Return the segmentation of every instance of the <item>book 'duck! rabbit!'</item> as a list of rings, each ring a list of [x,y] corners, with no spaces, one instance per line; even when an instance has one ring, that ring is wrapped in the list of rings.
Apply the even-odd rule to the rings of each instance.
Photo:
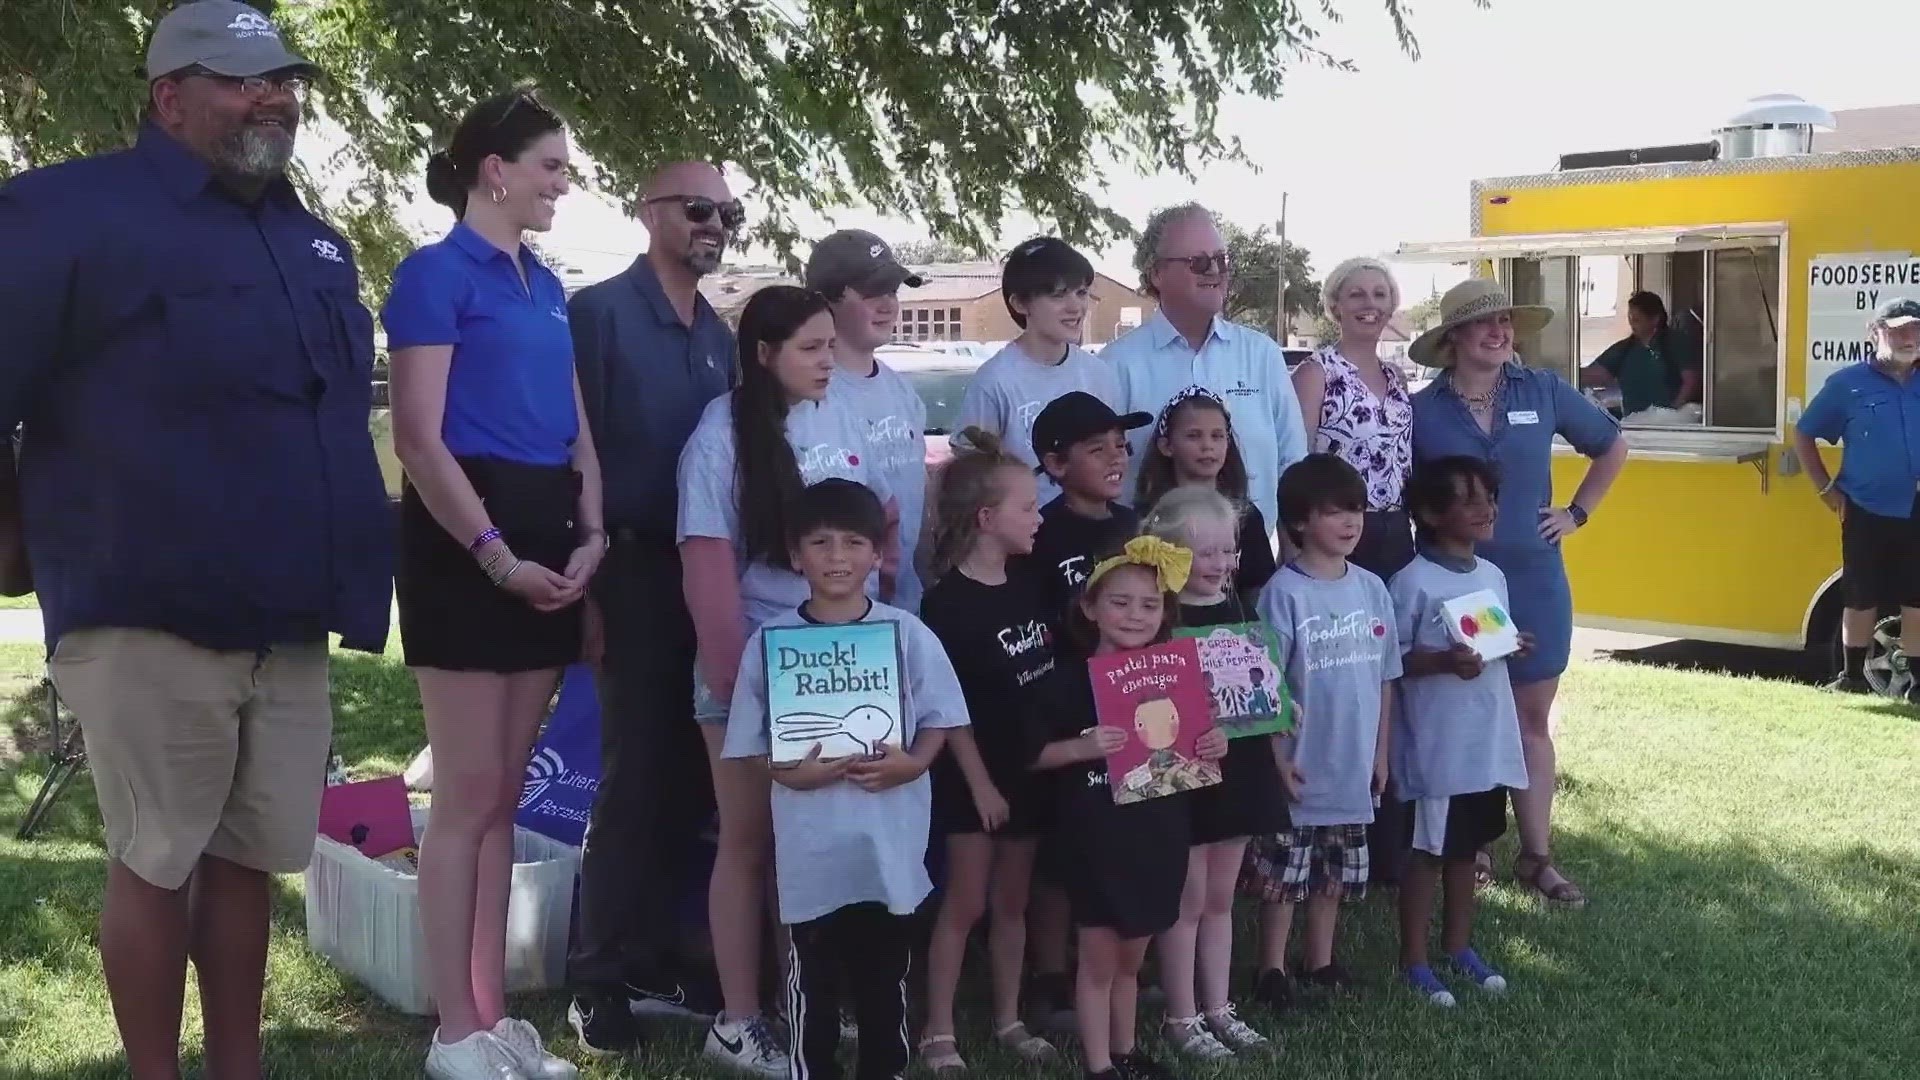
[[[802,762],[816,745],[823,759],[877,756],[886,745],[902,747],[907,701],[903,685],[900,637],[895,621],[874,621],[843,624],[769,627],[763,633],[767,682],[772,765]]]

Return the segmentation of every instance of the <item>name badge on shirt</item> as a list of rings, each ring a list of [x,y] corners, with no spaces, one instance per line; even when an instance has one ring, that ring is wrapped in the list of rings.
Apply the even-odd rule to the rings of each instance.
[[[1540,422],[1537,411],[1529,410],[1508,411],[1507,418],[1509,425],[1534,425]]]

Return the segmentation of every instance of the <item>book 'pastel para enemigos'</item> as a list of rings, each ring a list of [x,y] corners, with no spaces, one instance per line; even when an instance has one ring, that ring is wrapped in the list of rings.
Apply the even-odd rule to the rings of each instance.
[[[1127,733],[1128,742],[1107,756],[1109,784],[1115,803],[1126,804],[1219,784],[1223,778],[1217,763],[1200,760],[1196,747],[1198,739],[1214,725],[1195,642],[1182,639],[1143,649],[1095,656],[1088,661],[1098,722]]]
[[[823,759],[875,756],[887,745],[904,747],[903,729],[907,706],[899,630],[895,621],[881,620],[841,624],[768,627],[763,630],[772,765],[801,762],[817,744]]]
[[[1294,709],[1284,680],[1276,633],[1264,622],[1251,622],[1175,629],[1175,639],[1193,639],[1198,649],[1203,681],[1211,701],[1213,719],[1231,739],[1290,732],[1294,724]]]

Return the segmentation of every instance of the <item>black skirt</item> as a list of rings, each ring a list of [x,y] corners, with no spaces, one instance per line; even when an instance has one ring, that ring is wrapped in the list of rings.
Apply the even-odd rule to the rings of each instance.
[[[1231,740],[1226,758],[1222,761],[1223,783],[1189,792],[1192,844],[1210,844],[1240,837],[1278,834],[1291,828],[1289,808],[1269,737],[1252,737]]]
[[[582,604],[550,613],[539,613],[515,595],[489,581],[463,540],[456,540],[434,518],[409,482],[402,497],[396,590],[405,663],[410,667],[506,673],[562,668],[581,659],[583,652]],[[457,458],[514,557],[561,573],[578,544],[575,515],[582,484],[580,475],[568,466],[537,466],[491,458]]]

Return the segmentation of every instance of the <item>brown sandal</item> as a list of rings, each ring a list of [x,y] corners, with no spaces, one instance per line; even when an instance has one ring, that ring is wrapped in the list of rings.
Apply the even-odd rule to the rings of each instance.
[[[965,1072],[967,1068],[966,1061],[958,1054],[956,1037],[952,1035],[929,1035],[920,1040],[918,1048],[922,1064],[935,1073],[948,1075]]]
[[[1559,882],[1549,887],[1542,884],[1542,878],[1549,872],[1559,873],[1548,855],[1523,853],[1516,856],[1512,870],[1513,879],[1518,883],[1534,891],[1550,903],[1573,909],[1583,908],[1587,902],[1587,897],[1574,883],[1563,876]]]
[[[1475,889],[1484,889],[1492,885],[1495,877],[1493,859],[1491,854],[1485,849],[1481,849],[1476,853],[1474,875]]]

